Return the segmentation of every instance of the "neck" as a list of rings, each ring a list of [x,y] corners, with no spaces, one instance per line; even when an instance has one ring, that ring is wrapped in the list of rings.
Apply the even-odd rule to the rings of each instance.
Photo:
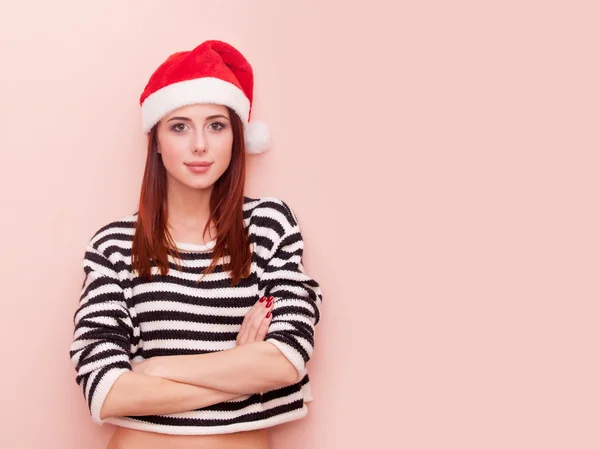
[[[174,239],[189,241],[191,236],[201,236],[199,240],[211,240],[216,237],[216,231],[213,224],[209,228],[208,235],[202,235],[210,214],[210,201],[213,189],[213,185],[206,189],[194,189],[183,185],[173,180],[168,179],[167,197],[168,225]]]

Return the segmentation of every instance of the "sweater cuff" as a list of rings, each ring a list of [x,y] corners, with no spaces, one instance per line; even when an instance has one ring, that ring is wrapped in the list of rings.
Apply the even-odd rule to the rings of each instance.
[[[104,374],[97,385],[93,395],[90,408],[92,420],[99,424],[103,424],[106,420],[101,419],[100,416],[101,409],[110,390],[118,378],[124,373],[131,370],[124,368],[114,368]]]
[[[265,340],[270,343],[277,347],[287,359],[291,362],[298,372],[298,376],[296,382],[299,382],[303,379],[307,372],[306,365],[302,356],[297,350],[286,344],[274,338],[270,338]]]

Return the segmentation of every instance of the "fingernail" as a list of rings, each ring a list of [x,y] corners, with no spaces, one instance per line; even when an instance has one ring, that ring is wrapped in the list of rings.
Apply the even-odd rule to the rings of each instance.
[[[266,316],[266,318],[269,318],[271,316],[271,312],[269,311]]]
[[[271,295],[269,298],[269,301],[273,301],[274,299],[273,295],[272,297]]]
[[[271,301],[267,301],[267,303],[265,305],[266,308],[269,308],[270,307],[272,303]]]
[[[260,298],[259,302],[261,302],[261,303],[265,301],[266,299],[266,297],[264,296]]]

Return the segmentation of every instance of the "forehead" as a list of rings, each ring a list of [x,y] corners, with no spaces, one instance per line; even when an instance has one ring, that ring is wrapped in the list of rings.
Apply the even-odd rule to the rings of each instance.
[[[188,117],[194,119],[202,119],[209,116],[216,115],[224,115],[225,117],[229,117],[229,112],[226,106],[216,104],[193,104],[176,109],[165,116],[166,121],[171,117],[180,116]]]

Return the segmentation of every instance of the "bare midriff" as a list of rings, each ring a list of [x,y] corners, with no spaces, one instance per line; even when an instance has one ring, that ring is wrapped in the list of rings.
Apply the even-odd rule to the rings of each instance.
[[[268,449],[268,434],[267,429],[262,429],[225,434],[209,435],[173,435],[142,431],[121,427],[117,427],[111,438],[106,449],[237,449],[241,448],[248,449]]]

